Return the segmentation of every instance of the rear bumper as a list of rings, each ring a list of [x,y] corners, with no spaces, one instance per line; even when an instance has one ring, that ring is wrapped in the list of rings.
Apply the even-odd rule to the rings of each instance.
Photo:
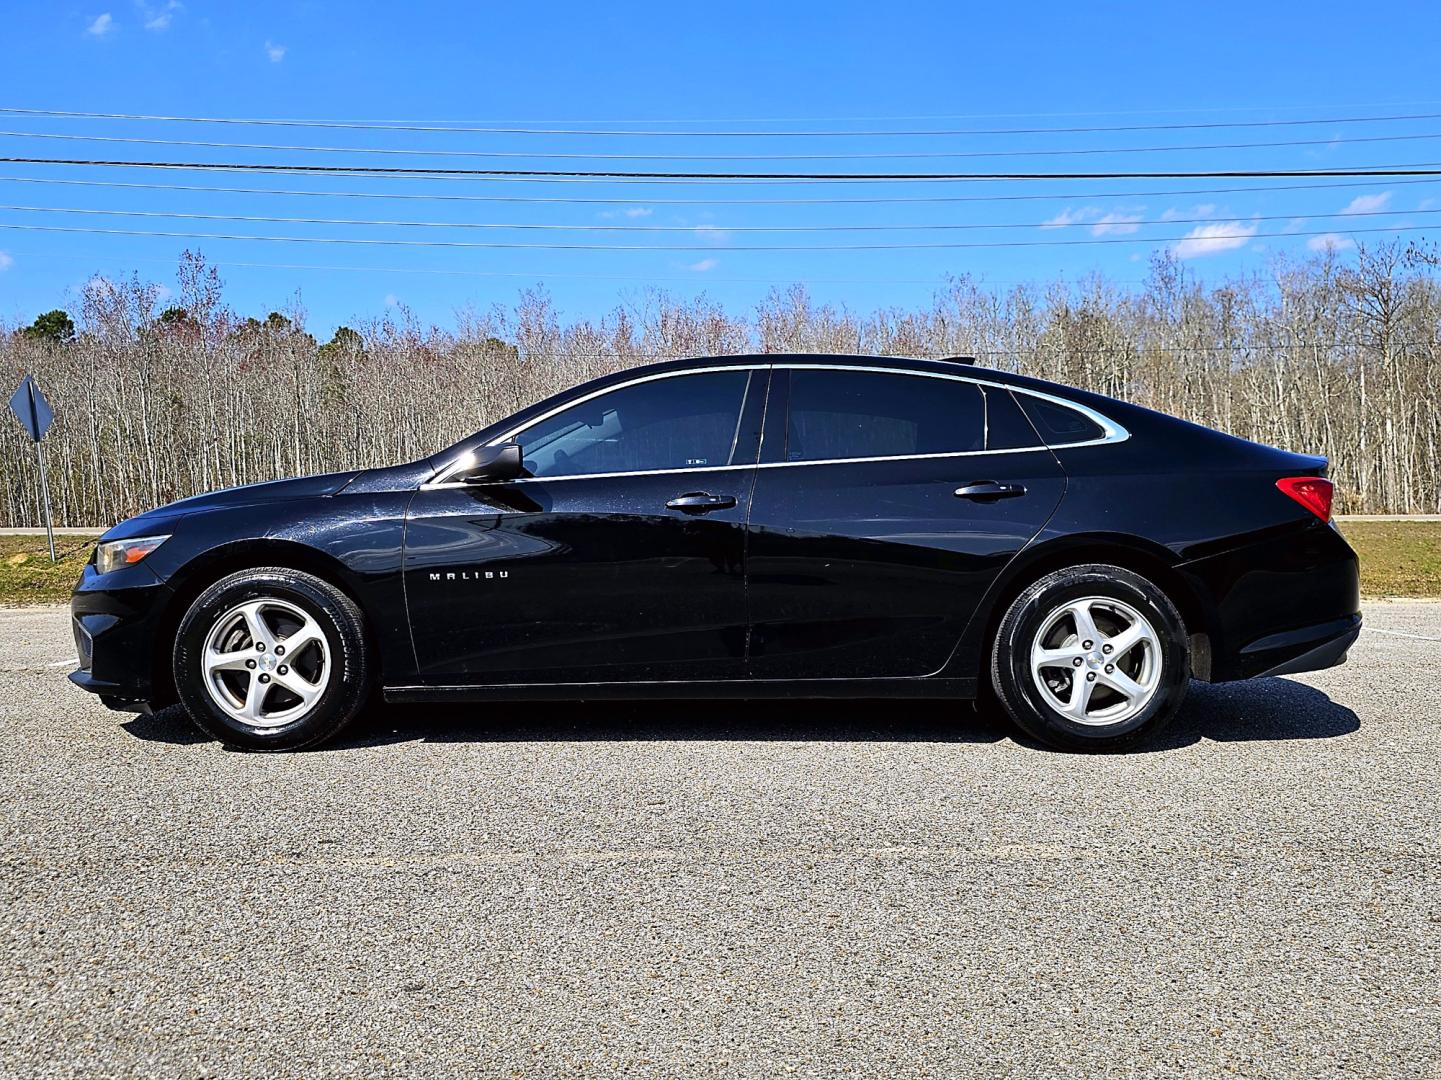
[[[1241,664],[1245,677],[1282,675],[1326,669],[1344,663],[1349,648],[1358,638],[1361,628],[1361,615],[1338,621],[1276,635],[1254,642],[1241,652]]]
[[[1313,519],[1309,523],[1267,531],[1242,546],[1177,567],[1206,601],[1210,667],[1200,674],[1215,682],[1322,669],[1341,663],[1360,631],[1359,568],[1355,553],[1334,528]]]

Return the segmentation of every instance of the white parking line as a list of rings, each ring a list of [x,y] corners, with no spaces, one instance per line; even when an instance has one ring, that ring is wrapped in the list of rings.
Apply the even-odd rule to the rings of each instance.
[[[1389,630],[1366,626],[1364,629],[1370,632],[1387,635],[1426,641],[1437,642],[1441,642],[1441,637],[1436,637]]]
[[[74,664],[78,664],[78,657],[72,657],[67,659],[50,663],[44,666],[48,668],[60,667]]]

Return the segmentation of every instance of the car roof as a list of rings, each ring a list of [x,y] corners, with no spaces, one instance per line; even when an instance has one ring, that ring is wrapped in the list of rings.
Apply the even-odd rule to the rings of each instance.
[[[972,374],[978,377],[1006,379],[1006,373],[979,366],[969,357],[928,358],[876,355],[811,352],[763,353],[729,354],[710,356],[701,355],[628,368],[603,378],[607,381],[621,376],[631,377],[701,368],[798,363],[823,363],[827,365],[865,367],[885,366],[899,370],[942,371],[952,374]]]

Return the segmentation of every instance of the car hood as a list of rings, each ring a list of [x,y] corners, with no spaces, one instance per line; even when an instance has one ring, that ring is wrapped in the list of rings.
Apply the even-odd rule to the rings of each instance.
[[[339,492],[358,475],[361,469],[342,472],[264,482],[228,488],[183,499],[133,517],[113,527],[102,536],[102,540],[120,539],[165,531],[165,526],[191,514],[285,500],[328,496]]]

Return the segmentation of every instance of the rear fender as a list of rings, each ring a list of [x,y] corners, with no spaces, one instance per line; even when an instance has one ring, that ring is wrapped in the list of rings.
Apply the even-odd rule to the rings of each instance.
[[[1209,678],[1210,635],[1214,626],[1214,613],[1197,588],[1197,583],[1180,570],[1178,556],[1162,545],[1134,535],[1100,532],[1060,535],[1046,531],[1015,556],[987,591],[941,674],[950,677],[983,677],[990,645],[1002,617],[1016,596],[1032,583],[1051,572],[1070,566],[1091,563],[1116,565],[1132,571],[1156,583],[1174,602],[1190,634],[1193,668],[1198,678]]]

